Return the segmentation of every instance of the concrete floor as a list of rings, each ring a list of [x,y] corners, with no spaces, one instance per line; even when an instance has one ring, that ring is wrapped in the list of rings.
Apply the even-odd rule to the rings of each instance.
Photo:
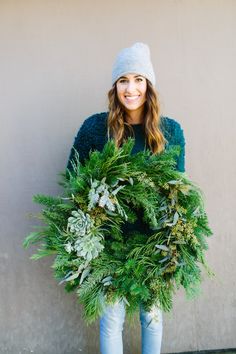
[[[212,350],[200,351],[188,352],[176,353],[179,354],[236,354],[236,348],[234,349],[226,349]],[[172,354],[174,353],[170,353],[168,354]]]

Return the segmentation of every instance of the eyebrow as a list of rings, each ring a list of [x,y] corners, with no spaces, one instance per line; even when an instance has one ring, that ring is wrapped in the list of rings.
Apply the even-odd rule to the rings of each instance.
[[[136,75],[134,76],[135,78],[139,77],[143,77],[141,74],[140,75]],[[125,78],[129,78],[126,76],[122,76],[118,79]]]

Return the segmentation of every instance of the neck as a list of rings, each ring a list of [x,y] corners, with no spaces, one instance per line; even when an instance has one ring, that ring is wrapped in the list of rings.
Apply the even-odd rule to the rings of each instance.
[[[142,110],[138,109],[139,110],[126,111],[126,119],[127,123],[132,124],[139,124],[143,122],[144,117],[143,112],[143,108]]]

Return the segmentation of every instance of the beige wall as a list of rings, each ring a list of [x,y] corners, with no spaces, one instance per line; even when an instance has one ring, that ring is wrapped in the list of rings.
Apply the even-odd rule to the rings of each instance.
[[[169,0],[131,1],[29,0],[0,0],[0,59],[1,173],[0,292],[0,353],[72,354],[77,353],[91,354],[98,353],[98,324],[88,327],[83,323],[75,295],[66,295],[53,279],[49,259],[34,263],[28,259],[33,250],[22,250],[21,243],[34,221],[27,219],[27,213],[39,210],[31,201],[32,195],[39,192],[52,194],[59,191],[57,184],[58,174],[65,166],[74,137],[82,121],[92,113],[106,110],[106,93],[110,86],[111,68],[115,56],[120,49],[137,41],[145,41],[150,47],[162,104],[163,113],[178,120],[184,128],[186,140],[186,169],[190,177],[200,185],[204,192],[209,219],[214,235],[209,242],[208,262],[217,274],[214,280],[206,279],[202,287],[202,296],[194,302],[187,301],[181,291],[176,298],[173,314],[165,316],[163,346],[163,353],[172,352],[236,347],[236,334],[235,225],[236,194],[235,182],[236,170],[235,147],[235,113],[233,97],[236,91],[236,0]],[[138,324],[133,328],[127,326],[124,338],[126,354],[139,353],[140,340]]]

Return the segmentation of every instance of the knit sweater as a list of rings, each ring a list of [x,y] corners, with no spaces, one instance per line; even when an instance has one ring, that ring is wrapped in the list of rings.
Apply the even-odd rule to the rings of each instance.
[[[70,160],[72,160],[74,156],[74,148],[78,151],[81,164],[88,158],[90,150],[94,151],[95,150],[101,151],[108,140],[107,131],[107,124],[108,112],[101,112],[93,115],[85,119],[74,140],[74,143],[70,153],[67,168],[71,170],[71,165]],[[165,146],[166,149],[177,144],[181,147],[181,151],[176,161],[176,168],[181,172],[185,172],[185,141],[183,131],[179,123],[171,118],[161,116],[160,125],[161,130],[167,142]],[[135,140],[135,144],[132,153],[134,153],[143,150],[145,146],[145,136],[141,124],[133,125]]]
[[[108,140],[107,131],[107,124],[108,112],[104,112],[96,114],[89,117],[84,121],[75,138],[73,146],[71,150],[67,166],[70,171],[72,168],[70,161],[74,158],[74,149],[78,150],[80,162],[83,164],[85,160],[89,157],[90,150],[94,151],[95,150],[101,151]],[[181,148],[181,152],[176,161],[176,167],[178,171],[185,172],[185,141],[182,128],[181,128],[180,124],[173,119],[167,117],[161,116],[160,127],[163,134],[167,142],[165,146],[165,149],[178,144]],[[130,232],[137,231],[150,236],[154,232],[143,221],[143,213],[140,209],[137,213],[137,220],[132,224],[127,222],[122,225],[122,231],[124,235],[128,235]],[[134,133],[135,143],[132,152],[133,153],[144,150],[145,146],[145,135],[141,124],[132,125]]]

